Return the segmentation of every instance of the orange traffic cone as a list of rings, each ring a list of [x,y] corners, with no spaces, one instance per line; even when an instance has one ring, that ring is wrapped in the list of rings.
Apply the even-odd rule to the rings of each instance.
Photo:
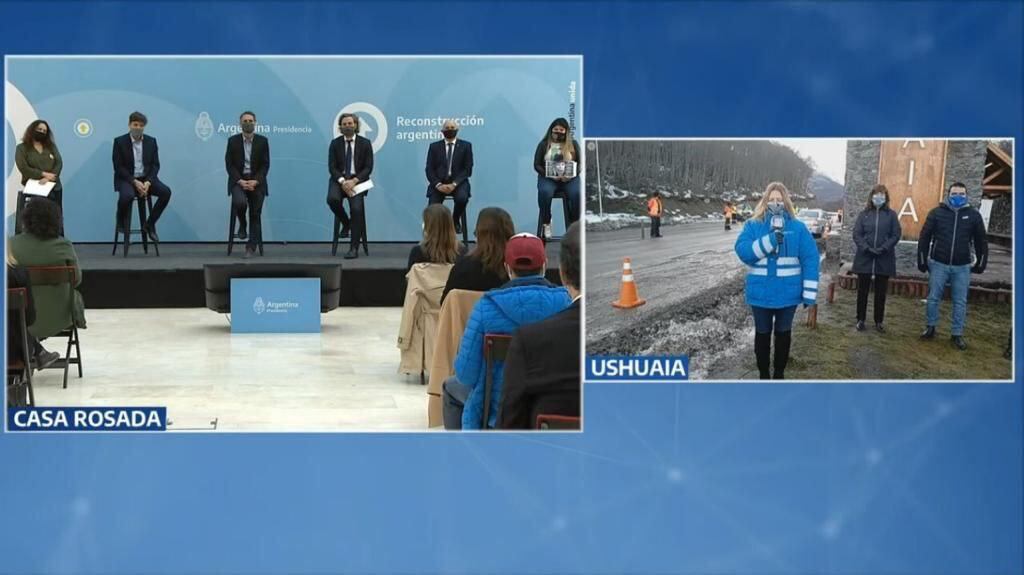
[[[613,307],[621,309],[628,309],[637,307],[646,303],[646,300],[639,298],[631,267],[631,261],[628,257],[624,259],[619,301],[612,302]]]

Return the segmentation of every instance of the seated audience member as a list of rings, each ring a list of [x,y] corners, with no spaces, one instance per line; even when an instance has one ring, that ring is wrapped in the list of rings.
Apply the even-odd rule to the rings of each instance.
[[[546,265],[545,249],[541,238],[524,232],[509,239],[505,248],[505,268],[510,280],[505,284],[486,293],[474,307],[467,322],[454,363],[455,376],[443,383],[445,429],[480,429],[482,421],[486,376],[486,365],[483,353],[484,334],[511,334],[520,326],[545,319],[565,309],[572,302],[565,288],[554,286],[543,277]],[[488,420],[485,427],[493,428],[497,420],[502,388],[503,362],[495,362]]]
[[[21,345],[22,341],[21,326],[16,315],[12,313],[8,317],[8,361],[22,361],[36,369],[43,369],[51,365],[61,357],[58,353],[45,350],[36,338],[30,332],[26,336],[31,356],[28,361],[23,357]],[[7,250],[7,289],[25,288],[27,296],[25,315],[26,327],[31,327],[35,321],[36,315],[30,280],[27,270],[19,266],[8,245]]]
[[[482,210],[479,214],[474,235],[476,240],[475,247],[465,256],[458,258],[450,274],[442,296],[442,303],[449,292],[454,289],[477,291],[487,291],[503,285],[508,281],[504,264],[506,242],[514,233],[514,225],[510,216],[505,210],[495,207],[489,207]]]
[[[580,343],[581,271],[579,222],[572,224],[562,239],[560,249],[560,277],[572,300],[572,304],[564,310],[547,319],[523,326],[514,334],[505,363],[502,400],[498,427],[506,429],[531,429],[535,427],[538,414],[578,417],[580,412]]]
[[[423,212],[423,236],[421,241],[411,249],[408,260],[407,273],[416,263],[432,263],[453,264],[465,251],[465,246],[458,240],[452,220],[451,213],[443,204],[431,204]]]
[[[31,201],[26,204],[22,214],[23,232],[10,238],[10,249],[13,257],[23,266],[30,267],[71,265],[75,270],[75,288],[81,283],[82,275],[74,249],[70,241],[58,234],[61,220],[60,209],[54,202]],[[68,285],[34,286],[33,297],[36,310],[36,320],[28,331],[40,340],[56,335],[69,327],[66,304],[68,300]],[[72,318],[78,328],[86,328],[84,304],[80,293],[75,289],[73,294]]]

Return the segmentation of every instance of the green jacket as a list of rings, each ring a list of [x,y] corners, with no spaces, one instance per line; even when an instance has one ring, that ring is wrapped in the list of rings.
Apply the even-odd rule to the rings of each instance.
[[[73,290],[73,309],[68,311],[68,286],[47,286],[33,285],[32,294],[36,309],[36,320],[29,329],[30,333],[40,339],[53,336],[71,326],[72,319],[79,328],[85,328],[84,303],[81,295],[77,289]],[[12,254],[20,266],[28,267],[39,266],[56,266],[65,265],[68,261],[75,269],[75,288],[80,285],[82,277],[76,254],[70,241],[62,237],[46,240],[42,240],[28,233],[22,233],[10,238],[10,247]]]
[[[54,173],[57,177],[53,190],[62,190],[60,175],[63,165],[62,158],[55,144],[52,149],[44,149],[42,153],[37,152],[34,146],[21,143],[16,146],[15,157],[15,163],[22,176],[22,187],[26,184],[29,179],[41,179],[43,171]]]

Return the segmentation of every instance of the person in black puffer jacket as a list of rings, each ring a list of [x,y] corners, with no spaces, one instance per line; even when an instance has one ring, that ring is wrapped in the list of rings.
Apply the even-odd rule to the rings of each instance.
[[[985,226],[981,214],[968,204],[966,185],[957,181],[949,187],[946,201],[929,212],[919,238],[917,262],[920,271],[929,273],[929,291],[926,314],[927,326],[920,339],[934,339],[939,318],[939,307],[947,280],[950,284],[953,306],[951,336],[951,343],[960,350],[965,350],[967,345],[963,337],[966,318],[968,292],[971,273],[982,274],[987,266],[988,250]],[[975,258],[972,263],[971,248],[972,244]]]
[[[889,207],[890,199],[887,187],[879,184],[872,189],[866,209],[859,214],[853,229],[853,240],[857,248],[852,271],[858,276],[857,297],[857,331],[864,331],[868,295],[874,276],[874,323],[877,331],[884,332],[883,323],[888,281],[896,272],[895,247],[900,240],[902,233],[897,214]]]

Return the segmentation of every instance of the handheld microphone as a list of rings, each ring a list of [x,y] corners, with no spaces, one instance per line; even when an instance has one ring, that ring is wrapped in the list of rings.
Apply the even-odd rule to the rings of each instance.
[[[774,230],[777,243],[781,246],[783,242],[784,238],[783,230],[784,226],[784,219],[781,215],[777,215],[772,217],[771,224],[773,230]]]

